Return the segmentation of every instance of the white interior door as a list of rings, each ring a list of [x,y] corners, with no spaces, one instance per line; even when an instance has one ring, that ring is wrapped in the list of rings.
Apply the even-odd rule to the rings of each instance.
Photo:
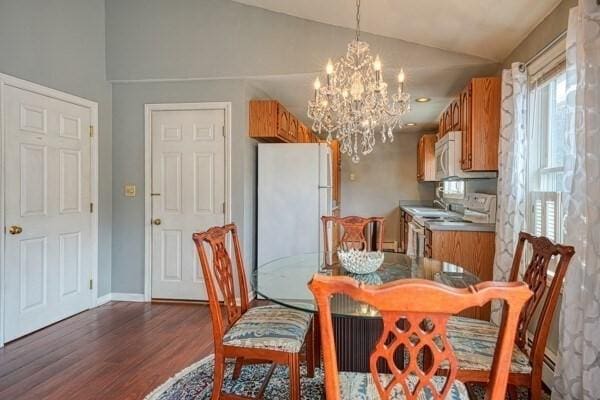
[[[91,277],[91,216],[90,212],[91,184],[91,139],[88,133],[91,117],[91,109],[7,85],[4,92],[5,150],[5,219],[6,223],[5,250],[5,340],[8,341],[89,308],[92,301],[92,291],[89,284]]]
[[[224,109],[151,111],[152,156],[152,297],[164,299],[203,300],[207,298],[192,234],[225,223],[225,140],[224,136],[225,114]]]

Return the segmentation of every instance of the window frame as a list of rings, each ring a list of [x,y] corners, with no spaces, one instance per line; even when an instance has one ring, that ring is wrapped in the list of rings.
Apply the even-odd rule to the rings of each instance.
[[[554,211],[554,232],[551,236],[547,234],[548,222],[542,222],[541,235],[550,236],[556,242],[562,242],[564,226],[564,210],[562,206],[562,191],[557,188],[553,191],[541,191],[543,175],[564,171],[565,166],[547,166],[547,159],[543,160],[544,156],[549,158],[551,129],[546,129],[544,140],[542,144],[536,131],[537,115],[541,111],[538,107],[542,104],[536,101],[534,90],[540,90],[548,82],[555,79],[566,71],[566,40],[560,40],[541,57],[528,66],[529,81],[528,85],[529,91],[527,101],[528,106],[527,127],[528,144],[526,169],[526,225],[524,230],[534,235],[536,234],[536,202],[541,200],[543,204],[540,212],[543,216],[542,221],[546,221],[550,212]],[[548,271],[548,286],[554,276],[554,269],[552,265]],[[540,119],[546,118],[545,123],[549,125],[550,113],[546,112]],[[547,201],[554,202],[552,210],[548,209]],[[526,249],[526,254],[530,251]]]

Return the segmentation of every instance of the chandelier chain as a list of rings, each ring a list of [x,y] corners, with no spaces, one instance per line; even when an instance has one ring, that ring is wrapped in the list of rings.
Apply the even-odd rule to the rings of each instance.
[[[360,0],[356,0],[356,41],[359,41],[360,39],[360,8],[361,2]]]

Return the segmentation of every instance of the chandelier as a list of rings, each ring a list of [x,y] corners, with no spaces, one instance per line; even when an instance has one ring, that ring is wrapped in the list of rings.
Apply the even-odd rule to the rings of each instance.
[[[398,87],[396,93],[388,97],[388,85],[382,80],[382,65],[378,54],[374,60],[370,53],[368,43],[360,41],[360,0],[356,0],[356,38],[348,44],[347,54],[334,64],[330,58],[326,67],[326,84],[322,85],[318,76],[314,83],[314,98],[308,102],[308,116],[313,120],[312,129],[320,133],[325,130],[328,142],[335,136],[341,143],[341,152],[350,156],[354,163],[359,163],[360,154],[366,155],[372,152],[374,147],[376,130],[380,130],[382,143],[393,141],[393,129],[403,127],[401,116],[410,110],[410,95],[404,91],[405,74],[401,68],[398,77]]]

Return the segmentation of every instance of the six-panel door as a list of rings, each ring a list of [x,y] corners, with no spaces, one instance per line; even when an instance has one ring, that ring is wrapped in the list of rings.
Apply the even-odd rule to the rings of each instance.
[[[7,229],[5,248],[5,340],[8,341],[89,308],[91,304],[91,216],[90,212],[91,182],[90,109],[18,88],[6,85],[5,95],[5,218]]]
[[[202,275],[191,234],[219,225],[223,225],[225,221],[225,140],[224,135],[225,113],[223,109],[210,110],[191,110],[153,111],[151,117],[152,143],[152,222],[152,251],[152,297],[163,299],[202,300],[207,298]]]

